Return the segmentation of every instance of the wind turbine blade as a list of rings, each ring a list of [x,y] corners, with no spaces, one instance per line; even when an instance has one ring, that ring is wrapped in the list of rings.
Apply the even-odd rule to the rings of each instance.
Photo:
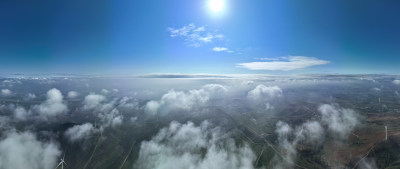
[[[61,162],[54,168],[57,169],[62,163]]]
[[[66,165],[67,167],[67,163],[66,162],[62,162]]]

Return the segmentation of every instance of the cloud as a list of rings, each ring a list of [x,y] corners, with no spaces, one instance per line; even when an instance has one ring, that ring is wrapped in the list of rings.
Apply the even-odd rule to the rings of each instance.
[[[217,84],[208,84],[199,89],[189,90],[188,92],[171,90],[167,93],[163,95],[159,101],[155,101],[153,100],[148,102],[145,107],[146,112],[154,114],[159,113],[157,112],[166,113],[172,110],[190,110],[197,106],[203,105],[213,98],[217,98],[223,95],[227,91],[227,87]]]
[[[67,95],[68,98],[72,99],[77,97],[78,95],[79,97],[79,93],[75,91],[69,91]]]
[[[279,120],[276,124],[275,134],[276,133],[278,137],[278,145],[281,150],[283,150],[281,156],[276,155],[273,159],[274,168],[279,169],[289,168],[293,168],[295,164],[296,160],[297,152],[297,146],[300,142],[303,144],[307,144],[311,146],[316,146],[320,145],[323,141],[324,137],[324,130],[320,123],[316,121],[309,121],[298,126],[294,129],[286,123]],[[284,158],[283,160],[280,158]]]
[[[327,126],[329,131],[336,136],[341,139],[346,139],[349,134],[353,131],[356,126],[360,124],[359,118],[360,119],[361,117],[354,111],[355,110],[342,108],[334,105],[324,104],[325,105],[321,105],[318,109],[322,116],[321,119],[322,124],[326,125]]]
[[[338,141],[345,140],[348,136],[360,122],[359,123],[360,116],[350,109],[345,109],[340,107],[336,105],[324,104],[319,107],[319,112],[322,114],[321,119],[312,121],[308,121],[294,128],[294,129],[286,123],[281,121],[277,121],[275,132],[277,135],[279,148],[282,150],[282,156],[277,155],[273,158],[274,168],[293,168],[295,164],[297,153],[297,148],[296,148],[299,143],[303,145],[307,145],[312,148],[317,147],[323,144],[327,135],[330,134],[331,138],[338,139]],[[280,158],[284,158],[283,160]]]
[[[393,84],[398,85],[400,85],[400,80],[395,80],[394,79]]]
[[[247,95],[247,98],[253,100],[270,100],[274,98],[282,96],[282,89],[277,86],[266,86],[261,84],[261,85],[256,86],[253,90],[249,91]]]
[[[276,61],[262,62],[256,62],[240,63],[236,65],[239,67],[244,68],[252,70],[275,70],[286,71],[305,68],[318,65],[322,65],[330,63],[329,61],[323,60],[317,59],[319,58],[300,56],[291,56],[287,57],[282,57],[280,61]]]
[[[239,146],[236,144],[234,139],[223,137],[223,132],[221,132],[219,128],[211,128],[211,125],[206,121],[197,126],[195,126],[191,121],[185,124],[181,124],[177,122],[173,122],[166,128],[161,129],[150,141],[142,141],[139,152],[139,156],[135,164],[134,168],[149,169],[157,168],[170,169],[220,169],[224,168],[235,169],[253,169],[253,163],[256,157],[255,155],[248,145]]]
[[[55,88],[53,88],[47,92],[47,100],[41,104],[34,107],[42,117],[48,118],[49,117],[54,117],[62,113],[64,113],[68,111],[68,110],[67,106],[63,103],[63,96],[59,90]]]
[[[214,47],[212,50],[216,52],[221,52],[228,51],[228,48],[224,47]]]
[[[371,158],[363,158],[357,168],[360,169],[378,169],[378,167],[376,165],[375,159]]]
[[[74,126],[65,131],[64,135],[67,137],[70,142],[75,142],[86,139],[90,137],[95,133],[98,132],[91,123],[84,123],[86,124],[76,125]]]
[[[32,93],[28,93],[27,98],[25,99],[30,100],[37,98],[36,97],[36,95]]]
[[[97,94],[90,94],[86,96],[83,102],[84,106],[84,109],[92,109],[98,106],[103,102],[106,100],[105,96]]]
[[[35,169],[52,169],[55,167],[58,157],[61,153],[56,143],[50,142],[42,142],[38,140],[34,134],[27,132],[18,133],[14,131],[10,131],[12,132],[7,133],[4,138],[0,142],[0,168],[9,169],[22,169],[26,168]]]
[[[170,33],[170,37],[179,37],[183,38],[188,45],[194,47],[199,47],[204,44],[213,42],[215,40],[219,39],[219,40],[223,39],[224,36],[222,34],[212,33],[207,31],[205,27],[196,27],[195,24],[191,23],[181,28],[170,28],[172,27],[167,28],[168,32]]]
[[[282,90],[277,86],[273,86],[257,85],[253,90],[249,91],[247,95],[247,99],[251,102],[251,104],[259,105],[261,104],[264,106],[261,108],[268,110],[274,109],[274,106],[270,103],[272,102],[277,98],[282,96]]]
[[[106,89],[102,89],[101,92],[104,94],[108,94],[110,92]]]
[[[18,120],[23,121],[27,120],[30,114],[30,112],[29,112],[24,108],[20,106],[17,106],[14,110],[14,118]]]
[[[110,111],[104,110],[99,112],[98,116],[100,119],[102,123],[102,126],[105,127],[109,126],[116,127],[122,124],[123,118],[123,117],[118,109],[114,108]],[[113,106],[114,104],[112,103],[108,104]]]
[[[12,91],[8,89],[1,89],[1,95],[5,96],[9,96],[12,95]]]

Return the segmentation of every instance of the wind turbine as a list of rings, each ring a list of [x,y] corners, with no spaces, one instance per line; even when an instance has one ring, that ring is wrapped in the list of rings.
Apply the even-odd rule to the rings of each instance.
[[[66,165],[67,167],[67,165],[64,160],[65,154],[64,154],[63,158],[60,159],[60,163],[57,165],[55,169],[57,169],[61,164],[61,168],[64,169],[63,166]]]
[[[387,126],[385,126],[386,139],[386,142],[388,137],[387,136]]]

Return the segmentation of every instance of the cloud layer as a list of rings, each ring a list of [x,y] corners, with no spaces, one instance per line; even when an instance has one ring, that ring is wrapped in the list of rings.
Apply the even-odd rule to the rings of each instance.
[[[282,57],[282,60],[278,61],[273,60],[273,61],[258,62],[254,62],[242,63],[237,64],[238,67],[244,68],[252,70],[275,70],[286,71],[305,68],[318,65],[322,65],[330,63],[329,61],[318,59],[319,58],[300,56],[290,56],[288,57]]]

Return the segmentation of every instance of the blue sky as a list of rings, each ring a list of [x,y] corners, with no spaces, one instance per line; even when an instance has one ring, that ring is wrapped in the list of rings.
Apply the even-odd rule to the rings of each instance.
[[[272,74],[324,73],[379,73],[396,74],[400,73],[400,32],[400,9],[400,2],[395,0],[378,1],[370,0],[343,0],[331,1],[309,0],[224,0],[221,11],[213,11],[209,0],[67,0],[54,1],[50,0],[31,1],[27,0],[4,0],[0,4],[0,71],[4,73],[49,73],[118,74],[181,73],[240,74],[259,73]]]

